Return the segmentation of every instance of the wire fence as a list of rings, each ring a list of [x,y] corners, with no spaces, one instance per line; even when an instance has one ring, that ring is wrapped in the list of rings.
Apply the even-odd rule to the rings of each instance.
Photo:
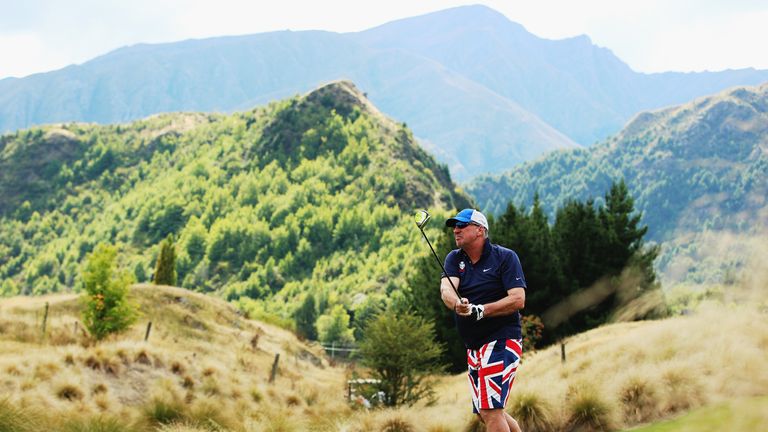
[[[321,344],[322,348],[325,350],[327,355],[333,359],[351,359],[355,358],[356,354],[359,349],[356,345],[349,345],[337,344],[333,343],[329,345]]]

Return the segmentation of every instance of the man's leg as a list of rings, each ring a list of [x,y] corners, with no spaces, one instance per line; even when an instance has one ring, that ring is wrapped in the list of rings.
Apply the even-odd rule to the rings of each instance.
[[[515,419],[506,412],[501,409],[496,409],[492,410],[481,410],[480,413],[481,419],[486,426],[487,431],[491,432],[494,431],[499,431],[522,432],[521,429]],[[501,421],[497,418],[500,414],[496,412],[501,412],[503,415]],[[504,425],[506,422],[506,428]]]
[[[521,432],[519,425],[511,416],[504,411],[522,354],[522,341],[510,339],[489,342],[478,350],[468,350],[469,379],[473,394],[473,411],[479,414],[488,432]]]
[[[480,416],[486,427],[486,432],[511,432],[510,426],[506,417],[508,416],[503,409],[484,409],[480,411]]]
[[[521,429],[515,419],[512,417],[506,412],[504,412],[505,418],[511,432],[522,432]]]

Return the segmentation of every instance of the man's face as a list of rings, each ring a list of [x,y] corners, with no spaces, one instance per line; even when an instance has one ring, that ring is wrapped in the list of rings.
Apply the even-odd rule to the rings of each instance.
[[[456,223],[453,228],[453,231],[457,247],[462,248],[484,238],[483,232],[483,228],[478,225],[470,224]]]

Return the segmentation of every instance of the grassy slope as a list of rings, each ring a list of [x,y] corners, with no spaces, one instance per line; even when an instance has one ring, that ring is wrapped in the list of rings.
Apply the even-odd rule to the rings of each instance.
[[[676,419],[631,429],[631,432],[673,432],[741,431],[746,432],[764,430],[768,427],[768,397],[757,397],[753,398],[739,399],[734,401],[701,408]]]
[[[257,424],[281,413],[284,407],[292,407],[308,419],[322,419],[321,411],[348,412],[343,402],[345,370],[330,367],[317,347],[310,347],[285,330],[243,318],[229,305],[218,300],[181,289],[168,287],[136,286],[132,295],[140,305],[143,316],[126,334],[90,347],[85,339],[74,333],[79,301],[72,295],[9,299],[2,302],[0,318],[0,369],[4,378],[0,383],[0,394],[7,395],[12,404],[28,409],[32,413],[43,413],[43,419],[58,427],[56,418],[102,414],[131,420],[140,431],[153,416],[141,414],[145,409],[156,410],[160,403],[152,403],[153,399],[178,408],[188,419],[204,421],[207,416],[234,429],[241,428],[244,420]],[[45,301],[50,303],[49,332],[42,344],[39,327]],[[275,354],[280,354],[279,371],[274,385],[268,382]],[[154,322],[148,342],[142,341],[148,320]]]
[[[764,269],[751,272],[736,286],[729,286],[721,301],[701,304],[696,312],[663,320],[611,324],[565,339],[566,361],[561,363],[560,345],[525,355],[516,379],[508,410],[523,423],[523,430],[567,430],[580,424],[602,425],[607,430],[617,430],[671,419],[692,411],[699,412],[667,426],[684,430],[714,430],[747,431],[758,430],[752,424],[765,425],[768,411],[768,370],[763,366],[768,353],[768,324],[765,291],[768,274]],[[729,426],[722,429],[684,429],[708,421]],[[462,376],[456,376],[452,389],[463,396],[467,384]],[[466,408],[461,395],[454,409]],[[733,400],[745,400],[745,404],[729,404]]]
[[[721,403],[735,397],[768,395],[768,373],[763,366],[768,348],[768,330],[765,313],[747,309],[714,307],[694,315],[659,321],[615,324],[575,336],[566,342],[566,362],[561,365],[559,346],[528,356],[526,364],[521,367],[516,389],[518,398],[525,393],[539,395],[548,407],[551,420],[555,425],[566,425],[575,420],[579,401],[589,401],[587,405],[602,408],[601,421],[616,428],[667,418],[698,407]]]
[[[220,300],[176,288],[137,286],[133,295],[140,304],[144,317],[124,335],[92,347],[73,333],[79,303],[73,295],[3,299],[0,307],[0,423],[6,417],[23,418],[27,424],[64,431],[68,423],[117,420],[132,427],[112,430],[210,430],[211,420],[234,431],[274,430],[382,430],[393,424],[409,425],[414,431],[462,431],[473,425],[464,374],[436,378],[436,400],[394,410],[359,411],[345,404],[346,379],[363,371],[352,367],[332,366],[316,346],[305,345],[287,331],[245,318]],[[722,404],[734,398],[762,397],[748,401],[748,406],[765,411],[768,385],[768,371],[764,366],[768,342],[765,309],[733,304],[702,309],[699,313],[660,321],[611,324],[566,340],[567,362],[561,363],[559,346],[524,355],[509,408],[528,428],[535,419],[553,431],[574,424],[579,419],[595,419],[615,430],[671,418],[702,407],[717,406],[700,414],[725,419],[744,417]],[[176,411],[186,426],[158,426],[153,420]],[[50,302],[49,333],[41,342],[39,326],[45,301]],[[274,384],[267,383],[276,352],[280,354],[280,371]],[[153,320],[153,329],[148,342],[142,342],[147,320]],[[250,344],[255,335],[259,334],[256,350]],[[703,421],[693,413],[691,422]],[[535,414],[522,415],[522,407]],[[764,417],[756,416],[754,422],[764,422]]]

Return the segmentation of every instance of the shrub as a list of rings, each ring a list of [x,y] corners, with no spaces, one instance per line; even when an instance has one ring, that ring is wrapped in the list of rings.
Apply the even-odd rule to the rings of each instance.
[[[538,345],[542,338],[544,328],[544,324],[538,316],[534,315],[523,315],[521,321],[523,340],[523,351],[526,352],[533,351]]]
[[[112,333],[120,332],[128,328],[135,320],[137,316],[136,308],[127,300],[130,285],[133,281],[132,276],[124,271],[119,273],[115,269],[116,249],[112,246],[101,244],[89,255],[83,274],[83,283],[86,294],[83,315],[84,324],[94,338],[100,340]]]
[[[423,319],[412,314],[382,313],[372,320],[364,332],[365,337],[361,343],[359,353],[365,365],[371,367],[374,377],[380,379],[379,390],[384,392],[384,402],[388,407],[403,404],[411,405],[422,398],[431,396],[431,386],[425,379],[427,374],[440,369],[437,364],[441,354],[441,347],[434,341],[434,326]]]
[[[523,430],[531,432],[546,432],[554,429],[552,419],[552,410],[549,404],[541,397],[533,393],[521,393],[514,398],[509,409],[511,416],[515,418]]]
[[[336,305],[327,313],[319,317],[316,324],[317,328],[318,337],[321,342],[327,344],[336,343],[344,345],[354,343],[354,338],[353,329],[349,327],[350,318],[347,312],[342,305]]]

